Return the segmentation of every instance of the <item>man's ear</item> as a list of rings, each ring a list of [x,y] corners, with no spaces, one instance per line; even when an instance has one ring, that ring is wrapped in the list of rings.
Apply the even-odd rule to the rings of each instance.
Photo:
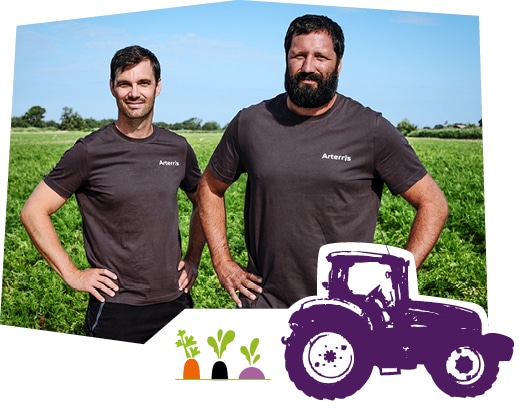
[[[109,80],[109,88],[112,95],[115,96],[113,86],[113,81],[111,80]]]
[[[157,82],[157,84],[155,92],[155,97],[159,96],[160,93],[162,88],[162,82],[160,78]]]

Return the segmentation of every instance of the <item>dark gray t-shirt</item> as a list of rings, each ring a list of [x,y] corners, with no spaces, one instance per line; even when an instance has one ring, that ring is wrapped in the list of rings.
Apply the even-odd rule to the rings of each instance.
[[[301,298],[316,294],[318,253],[321,245],[338,242],[372,242],[384,183],[395,194],[402,193],[427,173],[425,169],[404,137],[380,114],[339,93],[333,108],[321,116],[311,117],[298,116],[287,108],[285,93],[274,98],[242,110],[231,122],[209,163],[212,173],[222,182],[233,183],[243,172],[248,174],[245,207],[245,238],[250,260],[247,269],[263,277],[263,294],[254,303],[242,298],[246,307],[288,307]]]
[[[179,188],[189,193],[196,191],[201,174],[195,154],[184,137],[155,126],[153,134],[146,139],[131,139],[119,132],[113,123],[79,140],[70,148],[44,180],[52,189],[65,198],[75,194],[82,217],[85,249],[88,261],[92,267],[108,268],[118,276],[119,290],[114,298],[107,297],[106,301],[136,305],[144,305],[170,301],[178,297],[178,264],[181,259],[181,245],[178,218],[177,192]]]

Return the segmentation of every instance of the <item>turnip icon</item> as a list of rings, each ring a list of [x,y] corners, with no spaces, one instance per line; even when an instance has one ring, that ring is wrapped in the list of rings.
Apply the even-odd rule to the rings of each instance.
[[[217,335],[217,339],[211,336],[207,340],[208,344],[213,348],[218,357],[218,361],[214,363],[212,370],[212,379],[228,379],[228,373],[226,364],[221,360],[223,352],[226,350],[227,346],[234,340],[235,336],[235,331],[229,330],[224,334],[223,330],[219,328]]]
[[[239,379],[265,379],[263,372],[258,368],[253,366],[260,358],[260,354],[255,354],[259,343],[259,338],[254,338],[251,342],[249,349],[248,350],[245,346],[241,346],[240,350],[247,360],[250,366],[244,369],[239,375]]]

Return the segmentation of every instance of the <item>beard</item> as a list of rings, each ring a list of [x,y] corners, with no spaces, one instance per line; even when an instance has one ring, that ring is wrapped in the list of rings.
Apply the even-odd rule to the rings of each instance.
[[[299,107],[306,108],[317,108],[323,106],[332,100],[336,92],[338,84],[339,74],[336,68],[329,76],[325,77],[316,73],[298,73],[292,76],[286,68],[285,77],[285,88],[292,102]],[[315,88],[309,85],[299,86],[300,81],[306,79],[318,82]]]

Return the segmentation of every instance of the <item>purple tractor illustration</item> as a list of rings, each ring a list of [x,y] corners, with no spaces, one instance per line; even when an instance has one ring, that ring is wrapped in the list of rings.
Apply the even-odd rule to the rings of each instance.
[[[404,250],[391,247],[398,255],[392,255],[373,244],[360,244],[353,246],[371,250],[347,250],[348,242],[322,246],[318,263],[318,280],[323,276],[321,272],[325,269],[326,279],[323,283],[322,296],[308,297],[292,307],[289,323],[291,334],[284,338],[286,370],[295,386],[310,397],[333,400],[353,395],[368,381],[374,367],[378,367],[381,375],[401,374],[401,370],[412,370],[423,364],[437,387],[450,396],[469,397],[480,395],[490,389],[497,377],[500,361],[509,361],[513,353],[513,340],[506,336],[483,331],[483,322],[487,318],[481,307],[471,303],[418,295],[415,266],[411,254]]]

